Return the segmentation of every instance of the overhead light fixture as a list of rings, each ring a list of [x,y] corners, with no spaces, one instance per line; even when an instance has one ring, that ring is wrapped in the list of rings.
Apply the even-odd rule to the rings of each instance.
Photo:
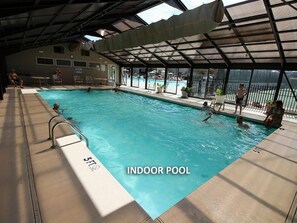
[[[101,30],[100,33],[101,36],[104,36],[105,32],[105,30]]]

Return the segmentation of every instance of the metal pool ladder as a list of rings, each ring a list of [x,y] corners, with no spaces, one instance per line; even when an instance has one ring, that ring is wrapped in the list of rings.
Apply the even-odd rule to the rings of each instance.
[[[50,119],[48,123],[49,137],[48,139],[50,140],[51,138],[52,142],[52,147],[50,148],[55,148],[55,136],[54,131],[56,127],[62,124],[65,124],[69,126],[79,135],[81,141],[83,139],[86,143],[87,147],[89,147],[89,141],[87,137],[74,125],[66,119],[62,117],[59,115],[55,115]],[[56,124],[51,127],[51,121],[58,117],[59,117],[63,120],[58,122]]]

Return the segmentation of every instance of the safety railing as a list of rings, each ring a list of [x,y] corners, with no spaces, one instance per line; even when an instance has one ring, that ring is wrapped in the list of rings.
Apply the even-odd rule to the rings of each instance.
[[[52,140],[52,148],[56,147],[55,146],[55,138],[54,131],[57,126],[64,124],[68,125],[79,135],[80,139],[80,140],[84,140],[86,143],[87,147],[89,147],[89,143],[88,139],[77,127],[67,120],[59,115],[55,115],[50,119],[48,123],[49,131],[49,138],[47,138]],[[62,121],[57,122],[51,129],[51,124],[52,120],[56,119],[58,117],[62,119]]]
[[[65,120],[64,118],[59,115],[56,115],[52,117],[48,122],[48,128],[49,136],[48,140],[50,140],[52,138],[51,133],[51,123],[54,119],[58,118],[62,118],[60,119]]]

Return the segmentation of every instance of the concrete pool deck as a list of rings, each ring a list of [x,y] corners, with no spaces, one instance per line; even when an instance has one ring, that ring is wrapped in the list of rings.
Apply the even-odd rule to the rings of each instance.
[[[78,179],[61,149],[51,149],[51,141],[47,140],[48,136],[48,121],[54,114],[50,106],[45,103],[38,94],[20,94],[20,90],[15,88],[8,88],[3,101],[0,102],[1,143],[0,150],[1,173],[0,178],[0,222],[84,222],[88,223],[99,222],[125,222],[129,223],[146,222],[178,223],[217,222],[295,222],[297,179],[297,127],[296,120],[284,121],[282,129],[278,129],[237,160],[154,221],[147,215],[137,203],[133,201],[105,216],[100,214]],[[185,103],[201,107],[203,100],[195,99],[184,99],[168,94],[160,95],[135,89],[125,89],[135,92],[164,99],[168,99],[180,103]],[[243,110],[243,116],[261,121],[265,115]],[[62,127],[57,130],[57,137],[73,134],[68,128]],[[232,115],[234,107],[227,105],[225,111],[228,115]],[[74,89],[78,86],[65,86],[66,89]]]

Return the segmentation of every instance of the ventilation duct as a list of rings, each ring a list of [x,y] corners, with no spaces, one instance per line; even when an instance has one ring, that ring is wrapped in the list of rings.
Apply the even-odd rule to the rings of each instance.
[[[149,44],[159,43],[163,41],[170,40],[178,39],[178,38],[196,35],[203,33],[207,33],[211,31],[219,25],[223,18],[224,14],[224,7],[222,1],[218,0],[210,3],[202,5],[194,9],[186,11],[180,15],[176,15],[171,17],[167,20],[162,20],[147,26],[144,26],[137,29],[130,30],[121,34],[108,38],[104,40],[97,41],[95,44],[95,49],[99,52],[112,51],[125,49]]]

